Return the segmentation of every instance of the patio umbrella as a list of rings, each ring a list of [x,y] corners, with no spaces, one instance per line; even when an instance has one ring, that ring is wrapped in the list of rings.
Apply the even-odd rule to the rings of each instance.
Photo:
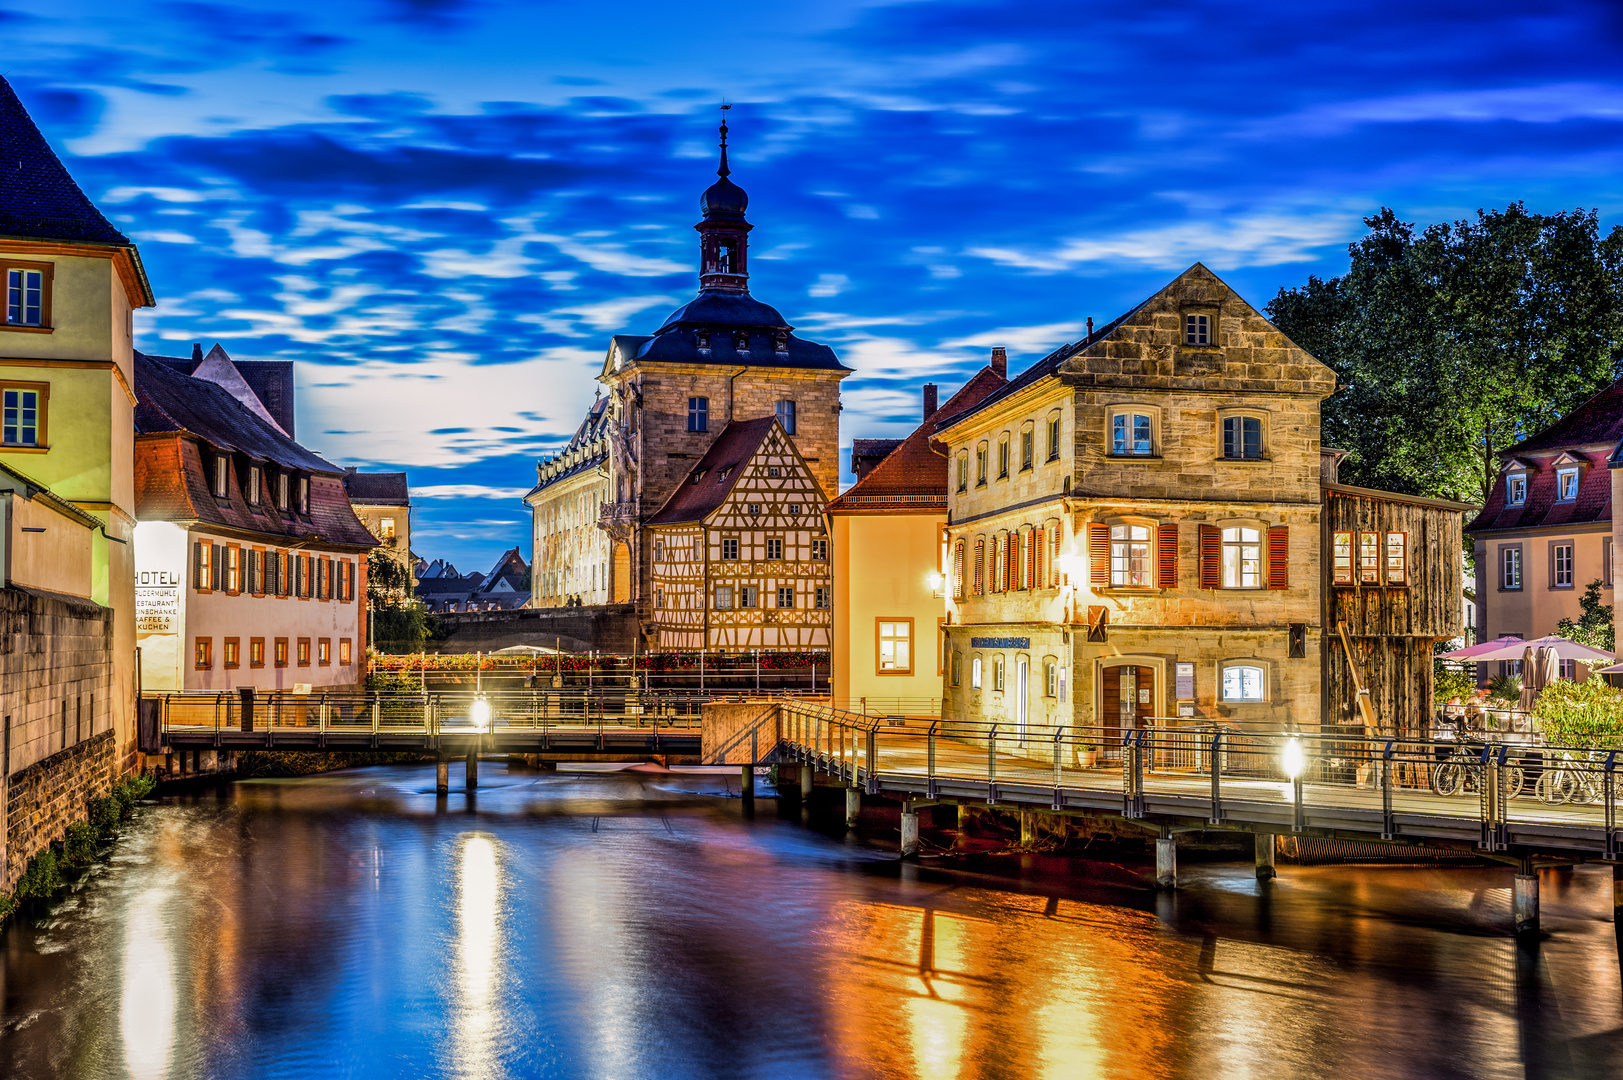
[[[1510,636],[1502,636],[1493,640],[1466,647],[1446,653],[1439,654],[1439,659],[1457,660],[1473,660],[1482,658],[1483,654],[1504,647],[1518,647],[1523,643],[1521,638]]]
[[[1558,660],[1589,661],[1615,658],[1613,653],[1552,635],[1528,640],[1513,639],[1502,644],[1495,643],[1496,647],[1467,658],[1473,660],[1486,662],[1502,660],[1527,660],[1526,649],[1531,648],[1550,647]],[[1457,654],[1445,654],[1446,658]]]
[[[1525,646],[1521,657],[1522,667],[1522,684],[1519,697],[1518,708],[1523,712],[1530,712],[1536,699],[1539,687],[1540,672],[1537,657],[1540,651],[1531,646]]]

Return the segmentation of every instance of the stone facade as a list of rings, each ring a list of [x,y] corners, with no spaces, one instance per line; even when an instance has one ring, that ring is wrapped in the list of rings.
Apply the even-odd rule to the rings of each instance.
[[[1314,727],[1320,716],[1320,571],[1319,402],[1335,388],[1332,373],[1290,342],[1208,270],[1198,264],[1128,315],[1035,365],[972,411],[943,419],[936,437],[950,446],[949,623],[944,718],[1001,723],[1006,731],[1031,734],[1058,724],[1103,728],[1106,738],[1148,722],[1214,722],[1249,728]],[[1225,443],[1225,432],[1249,433],[1249,443]]]
[[[60,838],[67,824],[86,819],[85,800],[106,793],[117,770],[114,724],[113,665],[114,623],[112,612],[93,603],[46,596],[15,588],[0,589],[0,796],[6,811],[2,890],[10,890],[30,858],[50,842]]]

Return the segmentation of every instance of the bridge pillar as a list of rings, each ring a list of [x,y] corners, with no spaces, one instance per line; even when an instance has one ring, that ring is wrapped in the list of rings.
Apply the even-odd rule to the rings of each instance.
[[[1021,811],[1019,815],[1020,835],[1020,845],[1027,848],[1035,846],[1037,841],[1036,813],[1029,811]]]
[[[919,849],[919,827],[917,810],[912,802],[904,802],[901,817],[901,856],[905,858],[916,857]]]
[[[1175,839],[1169,827],[1162,827],[1160,836],[1156,839],[1156,887],[1162,889],[1174,889],[1176,884]]]
[[[1268,880],[1276,878],[1275,855],[1275,838],[1274,834],[1258,833],[1255,837],[1255,854],[1256,876],[1259,881]]]
[[[802,764],[800,768],[800,792],[802,800],[810,798],[814,785],[814,770],[810,764]]]
[[[854,787],[847,787],[846,792],[846,824],[848,828],[855,828],[858,824],[861,807],[861,793],[859,789]]]
[[[465,788],[470,791],[474,790],[477,786],[478,764],[479,757],[477,748],[471,748],[467,751],[465,773]]]
[[[1539,929],[1539,878],[1530,860],[1523,860],[1517,869],[1513,884],[1513,912],[1515,935],[1520,937],[1537,935]]]
[[[741,767],[741,797],[743,809],[747,815],[754,812],[754,800],[755,796],[754,785],[755,777],[753,764],[746,764]]]
[[[449,791],[449,762],[445,755],[442,753],[437,755],[436,776],[436,795],[447,795]]]
[[[973,808],[966,804],[960,802],[957,806],[957,818],[954,848],[963,848],[967,846],[969,827]]]

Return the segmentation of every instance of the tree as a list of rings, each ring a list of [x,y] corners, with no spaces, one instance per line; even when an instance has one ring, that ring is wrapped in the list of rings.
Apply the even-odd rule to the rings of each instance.
[[[1565,617],[1558,622],[1556,632],[1558,636],[1610,652],[1614,652],[1615,632],[1613,620],[1613,606],[1601,604],[1602,582],[1598,578],[1588,585],[1580,599],[1582,614],[1577,621]]]
[[[412,565],[409,555],[389,544],[380,544],[369,551],[368,559],[367,601],[372,643],[382,652],[414,652],[432,633],[431,617],[414,593],[412,581]]]
[[[1389,208],[1365,220],[1370,233],[1350,247],[1351,263],[1347,275],[1280,291],[1266,311],[1279,330],[1337,372],[1339,387],[1324,405],[1322,443],[1350,452],[1341,472],[1347,483],[1467,501],[1484,500],[1497,472],[1496,454],[1562,416],[1623,373],[1623,226],[1602,237],[1594,211],[1540,215],[1518,204],[1468,220],[1431,225],[1418,235]]]

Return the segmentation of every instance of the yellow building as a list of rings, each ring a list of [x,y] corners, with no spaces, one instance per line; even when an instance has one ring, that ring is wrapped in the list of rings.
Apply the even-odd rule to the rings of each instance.
[[[0,276],[7,294],[0,308],[0,398],[4,409],[0,435],[0,463],[20,470],[101,523],[92,540],[92,600],[113,610],[113,676],[109,695],[116,735],[116,759],[121,769],[133,763],[136,680],[132,535],[134,526],[133,439],[133,310],[155,305],[136,247],[106,220],[71,179],[4,79],[0,79],[0,158],[7,166],[0,184]]]
[[[834,601],[833,682],[836,704],[905,715],[935,715],[940,708],[942,683],[942,626],[945,620],[943,544],[947,520],[948,470],[943,450],[931,442],[937,414],[935,385],[924,386],[923,423],[827,507],[833,551]],[[1003,351],[996,351],[991,365],[978,372],[939,412],[946,417],[970,408],[1005,383]]]

